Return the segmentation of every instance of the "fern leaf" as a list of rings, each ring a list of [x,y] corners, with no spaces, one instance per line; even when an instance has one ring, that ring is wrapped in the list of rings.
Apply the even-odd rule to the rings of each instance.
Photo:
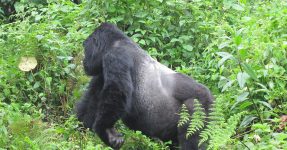
[[[204,126],[204,121],[206,117],[206,113],[205,115],[203,108],[201,104],[198,100],[194,100],[194,111],[191,117],[191,121],[188,127],[186,137],[187,138],[194,134],[196,132],[201,130]]]
[[[186,124],[190,121],[190,117],[187,107],[186,108],[185,104],[183,104],[180,112],[180,117],[178,125],[178,127],[181,127]]]

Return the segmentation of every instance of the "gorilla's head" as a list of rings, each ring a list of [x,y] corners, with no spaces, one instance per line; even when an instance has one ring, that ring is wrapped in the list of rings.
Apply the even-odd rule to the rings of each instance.
[[[83,42],[83,46],[85,50],[85,57],[83,63],[84,69],[87,75],[95,76],[95,75],[99,74],[102,70],[102,59],[104,55],[108,52],[116,41],[128,39],[126,35],[114,25],[109,23],[103,23],[97,28],[96,28],[94,32]]]

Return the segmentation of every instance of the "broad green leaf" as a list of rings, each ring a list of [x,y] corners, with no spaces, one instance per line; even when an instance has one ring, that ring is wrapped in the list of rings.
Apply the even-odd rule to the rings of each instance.
[[[142,37],[142,35],[138,33],[137,33],[133,35],[132,34],[132,38],[135,38]]]
[[[229,80],[225,77],[221,76],[219,81],[218,84],[218,88],[222,88]]]
[[[51,86],[49,85],[51,85],[52,77],[47,77],[46,80],[47,85]]]
[[[221,49],[228,46],[230,43],[230,41],[226,41],[228,42],[224,42],[219,45],[218,48]]]
[[[239,72],[237,75],[237,80],[239,84],[240,88],[244,88],[246,82],[249,77],[249,75],[247,73],[243,72]]]
[[[181,26],[186,23],[186,20],[180,20],[179,23],[180,27]]]
[[[243,68],[247,73],[250,77],[257,81],[258,81],[257,75],[256,74],[252,68],[246,63],[242,63]]]
[[[234,42],[238,47],[240,45],[242,41],[242,37],[240,36],[236,36],[235,35]]]
[[[274,89],[274,85],[275,86],[273,81],[269,81],[268,84],[268,85],[270,89]]]
[[[246,49],[242,49],[238,50],[239,55],[242,60],[247,58],[248,57],[248,53]]]
[[[156,40],[156,38],[154,37],[149,37],[149,39],[151,39],[154,43]]]
[[[248,107],[252,105],[253,105],[253,103],[249,101],[243,101],[241,102],[237,101],[237,102],[233,104],[233,105],[230,109],[232,110],[237,107],[239,110],[244,110]]]
[[[262,123],[256,123],[258,124],[253,124],[251,128],[253,130],[260,129],[264,132],[271,132],[270,126],[266,123],[260,124]]]
[[[249,94],[249,92],[244,92],[239,95],[238,96],[236,101],[239,102],[241,102],[247,99],[247,97]]]
[[[240,110],[244,110],[248,107],[252,105],[253,105],[253,103],[249,101],[245,101],[241,102],[241,103],[238,108]]]
[[[228,56],[232,57],[233,55],[227,52],[216,52],[216,54],[222,57],[227,57]]]
[[[244,9],[241,5],[237,4],[232,4],[232,8],[238,11],[244,11]]]
[[[226,60],[230,59],[234,59],[233,55],[229,54],[231,53],[223,52],[217,52],[216,54],[222,57],[222,59],[218,62],[218,66],[221,66]]]
[[[253,91],[256,93],[260,92],[264,92],[267,93],[271,91],[269,90],[268,90],[266,86],[260,83],[256,83],[256,85],[260,86],[261,88]]]
[[[194,48],[190,45],[183,45],[183,48],[188,51],[192,51],[193,49]]]
[[[284,133],[273,133],[272,136],[274,136],[278,142],[279,141],[286,142],[287,138],[287,134],[283,132]]]
[[[268,103],[264,101],[257,101],[267,107],[271,110],[273,110],[272,106]]]
[[[36,15],[35,18],[35,22],[39,22],[37,21],[41,20],[42,16],[40,15]]]
[[[224,57],[218,62],[218,66],[220,66],[227,60],[231,58],[232,57]]]
[[[250,116],[252,115],[248,116],[245,116],[239,127],[242,128],[243,126],[243,128],[249,125],[253,120],[257,118],[258,117]]]
[[[137,43],[139,40],[138,38],[134,37],[132,37],[132,40]]]
[[[25,8],[24,4],[20,2],[16,2],[14,5],[15,9],[17,13],[22,12],[23,12]]]
[[[5,95],[7,96],[10,95],[10,93],[11,93],[9,89],[5,89],[3,90],[4,94]]]
[[[145,40],[141,39],[139,42],[140,44],[145,45],[146,45],[146,44]]]
[[[40,87],[40,82],[36,82],[33,87],[35,89],[39,87]]]
[[[222,91],[222,92],[226,90],[230,87],[231,87],[232,83],[233,85],[234,80],[230,80],[232,81],[227,82],[223,87],[221,91]]]
[[[241,94],[237,96],[236,103],[235,102],[231,108],[232,111],[239,103],[240,103],[246,100],[248,95],[250,94],[248,92],[245,92],[241,93]]]

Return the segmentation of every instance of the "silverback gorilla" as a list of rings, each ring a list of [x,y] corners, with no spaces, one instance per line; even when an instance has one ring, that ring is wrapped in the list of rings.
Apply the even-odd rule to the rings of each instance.
[[[103,23],[84,41],[83,45],[85,49],[85,57],[83,63],[86,74],[92,77],[91,81],[87,90],[81,101],[76,105],[77,117],[83,123],[84,127],[89,128],[96,132],[103,142],[115,149],[119,149],[124,141],[121,135],[113,128],[116,121],[120,119],[131,129],[135,130],[139,130],[146,135],[160,139],[163,141],[172,141],[174,146],[184,150],[194,150],[199,149],[198,144],[199,136],[196,134],[186,140],[186,127],[177,127],[179,119],[179,112],[182,104],[186,104],[191,114],[193,110],[193,99],[199,99],[207,114],[209,108],[214,98],[206,87],[187,76],[176,72],[157,62],[113,24]]]

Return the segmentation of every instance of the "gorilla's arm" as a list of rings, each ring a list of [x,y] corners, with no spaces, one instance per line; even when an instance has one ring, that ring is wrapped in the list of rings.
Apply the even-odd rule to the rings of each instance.
[[[76,104],[76,110],[79,121],[83,122],[84,127],[88,128],[92,128],[92,126],[96,117],[99,100],[98,96],[103,86],[103,79],[102,75],[98,75],[100,76],[93,76],[88,87],[86,92],[85,93],[83,97],[82,95],[81,101]]]
[[[113,128],[114,125],[117,120],[124,115],[125,110],[128,105],[127,103],[130,103],[130,99],[132,94],[133,88],[132,84],[131,69],[133,67],[133,63],[132,59],[124,50],[120,49],[115,49],[110,52],[103,57],[103,69],[104,83],[103,88],[100,94],[100,98],[102,101],[101,105],[99,106],[99,110],[95,121],[93,125],[93,129],[97,132],[100,138],[107,144],[114,148],[120,147],[123,141],[115,131]]]

